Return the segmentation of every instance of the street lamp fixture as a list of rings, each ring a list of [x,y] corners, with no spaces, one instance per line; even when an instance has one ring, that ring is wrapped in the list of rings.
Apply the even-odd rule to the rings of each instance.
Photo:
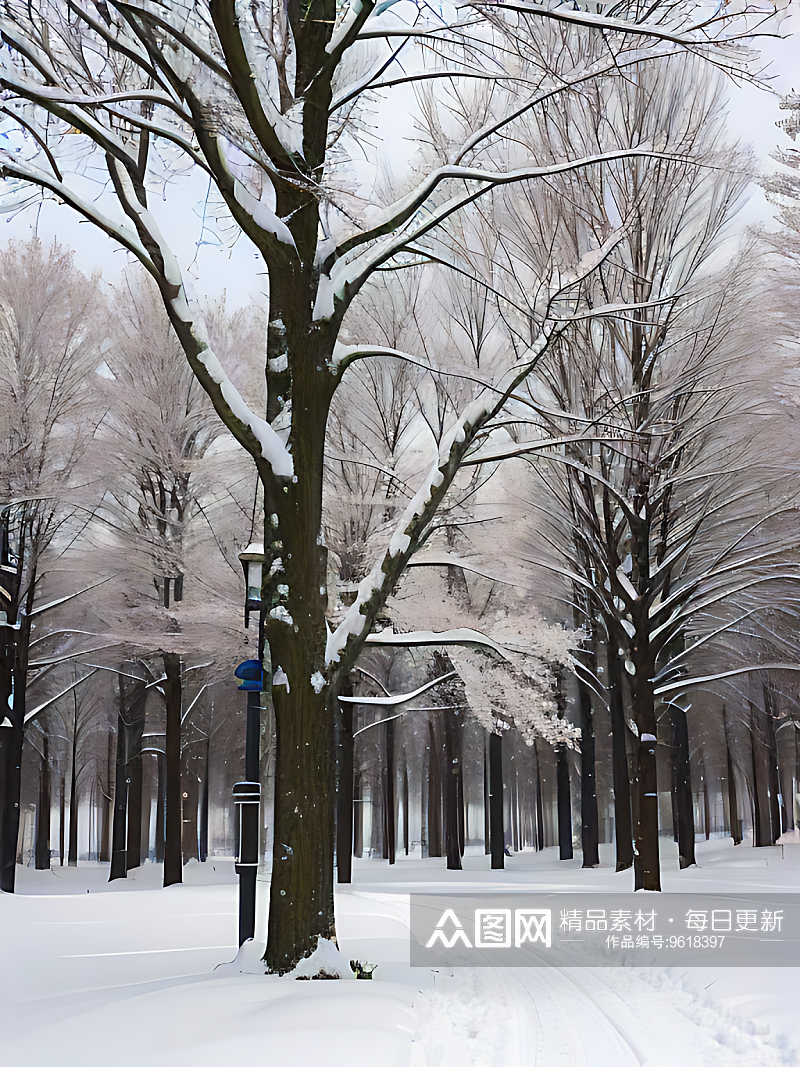
[[[263,543],[251,542],[239,555],[244,573],[246,591],[245,602],[245,627],[249,629],[249,621],[250,611],[261,611],[261,590],[265,555]],[[259,626],[259,637],[261,628]]]
[[[263,688],[262,663],[261,585],[264,559],[263,544],[251,543],[239,556],[243,568],[246,588],[245,603],[245,627],[249,626],[250,611],[257,611],[259,615],[258,658],[244,661],[235,669],[235,675],[242,681],[238,689],[247,693],[247,709],[245,759],[245,781],[236,783],[233,788],[233,797],[237,813],[236,861],[235,868],[239,876],[239,945],[255,935],[256,887],[259,856],[259,826],[261,786],[259,782],[261,694]]]

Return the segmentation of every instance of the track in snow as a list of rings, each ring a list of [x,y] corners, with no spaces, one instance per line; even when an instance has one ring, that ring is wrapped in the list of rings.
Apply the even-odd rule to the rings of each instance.
[[[709,998],[700,999],[676,986],[663,971],[652,969],[556,969],[476,968],[437,973],[435,991],[416,1003],[420,1016],[419,1037],[428,1067],[786,1067],[797,1062],[793,1053],[767,1038],[752,1034]]]

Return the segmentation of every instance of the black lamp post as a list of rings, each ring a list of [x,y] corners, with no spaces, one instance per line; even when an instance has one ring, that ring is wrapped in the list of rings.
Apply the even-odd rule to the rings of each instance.
[[[239,555],[244,571],[246,588],[245,609],[245,626],[249,627],[250,611],[259,611],[258,658],[244,661],[236,668],[235,676],[243,681],[238,688],[247,693],[247,711],[245,757],[245,781],[236,783],[233,788],[233,797],[237,812],[236,868],[240,883],[239,906],[239,945],[255,935],[256,887],[259,854],[259,823],[261,786],[259,779],[260,715],[260,695],[263,687],[262,670],[261,581],[264,557],[263,544],[252,543]]]

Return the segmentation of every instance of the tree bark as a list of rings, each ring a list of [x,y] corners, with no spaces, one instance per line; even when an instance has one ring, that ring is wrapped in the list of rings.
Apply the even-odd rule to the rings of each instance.
[[[409,799],[409,790],[408,767],[404,760],[403,770],[402,789],[403,819],[403,842],[404,854],[408,857],[410,848],[410,822]]]
[[[607,655],[606,660],[609,684],[608,693],[612,732],[612,765],[614,800],[616,852],[616,872],[631,868],[634,859],[632,829],[631,794],[627,750],[627,726],[625,722],[622,672],[616,649],[612,647],[613,642],[610,638],[606,645]]]
[[[208,857],[209,849],[208,833],[209,829],[209,774],[210,770],[209,761],[209,739],[206,738],[205,755],[202,766],[203,773],[202,778],[199,823],[199,840],[198,849],[200,862],[206,862]]]
[[[361,859],[363,856],[363,790],[361,776],[355,778],[353,789],[353,818],[354,822],[353,833],[353,854],[355,858]]]
[[[154,854],[156,863],[163,863],[165,856],[165,828],[166,806],[166,758],[164,753],[158,751],[156,755],[157,763],[157,794]]]
[[[130,726],[129,760],[127,770],[128,784],[128,809],[126,855],[126,870],[138,868],[141,863],[142,810],[143,798],[142,736],[144,728],[144,687],[142,683],[141,694],[137,693],[133,701],[129,704]]]
[[[33,578],[30,578],[31,586],[25,612],[21,614],[19,630],[4,626],[0,628],[0,652],[2,659],[0,666],[0,707],[8,708],[7,716],[12,724],[0,730],[0,741],[2,756],[1,769],[3,798],[0,831],[0,891],[14,893],[20,818],[21,774],[25,721],[28,654],[30,639],[30,610],[33,604]],[[13,679],[13,705],[9,705]]]
[[[735,779],[735,769],[731,749],[730,740],[728,736],[726,726],[726,749],[728,784],[728,805],[730,832],[735,846],[741,844],[743,839],[741,815],[739,811],[738,792]]]
[[[78,858],[78,835],[79,805],[77,785],[78,781],[77,754],[79,732],[77,699],[73,690],[73,730],[71,750],[70,775],[69,831],[68,838],[68,866],[77,866]]]
[[[139,786],[138,818],[131,811],[130,797],[131,769],[136,763],[136,755],[141,761],[141,750],[145,711],[146,693],[144,679],[129,679],[121,671],[118,675],[119,698],[117,728],[117,747],[115,773],[114,809],[112,828],[112,849],[109,881],[126,877],[127,871],[135,865],[128,860],[128,848],[133,848],[137,867],[140,847],[141,823],[141,781]],[[132,817],[136,825],[136,837],[132,836],[130,826]],[[72,834],[72,800],[70,810],[70,838]]]
[[[337,794],[337,881],[341,884],[349,884],[352,880],[352,855],[355,850],[354,819],[354,751],[353,728],[353,705],[348,702],[341,702],[338,714],[338,771]],[[347,690],[342,685],[342,695],[352,695],[352,685],[348,682]]]
[[[101,816],[102,822],[100,840],[100,851],[99,858],[100,862],[110,862],[111,854],[111,825],[113,806],[111,791],[112,766],[114,757],[114,733],[109,726],[107,741],[107,791],[101,786]]]
[[[673,786],[675,802],[676,838],[678,846],[680,869],[685,869],[695,864],[695,836],[691,771],[687,718],[684,710],[673,704],[670,709],[672,718],[674,746],[674,779]]]
[[[428,786],[427,819],[428,835],[428,856],[437,857],[442,855],[442,801],[441,778],[441,761],[436,729],[432,721],[429,721],[429,763]]]
[[[595,742],[594,725],[591,695],[587,686],[579,680],[578,685],[580,712],[581,741],[580,746],[581,780],[581,825],[582,867],[591,868],[599,866],[599,833],[595,757]]]
[[[502,755],[503,739],[501,734],[493,732],[489,734],[489,790],[490,820],[491,870],[504,870],[505,844],[503,810],[503,760]]]
[[[187,757],[182,768],[181,785],[181,848],[182,864],[188,863],[190,859],[199,860],[199,818],[200,802],[198,777],[193,766],[194,760]]]
[[[567,750],[565,744],[558,744],[557,749],[557,806],[559,849],[559,860],[568,860],[573,858],[572,830],[572,819],[569,764]]]
[[[637,663],[633,686],[633,714],[640,733],[636,747],[637,759],[637,789],[635,875],[635,889],[660,891],[659,822],[657,782],[655,700],[652,680],[653,668],[645,654]]]
[[[182,883],[181,830],[182,826],[181,769],[182,672],[180,655],[172,652],[162,652],[166,678],[164,684],[164,693],[166,709],[165,806],[165,841],[163,887]]]
[[[452,712],[443,711],[445,745],[444,757],[445,847],[448,870],[462,870],[463,815],[460,802],[461,796],[460,782],[462,770],[461,763],[461,737],[459,728],[453,721]]]
[[[773,845],[778,835],[775,831],[772,799],[770,789],[772,783],[770,749],[767,733],[766,712],[756,707],[751,700],[750,733],[751,741],[752,763],[754,821],[754,845],[759,848]]]
[[[50,827],[51,805],[51,772],[49,754],[49,735],[45,732],[42,739],[43,747],[39,770],[39,786],[37,802],[35,834],[34,867],[38,870],[45,870],[50,869]]]
[[[385,762],[383,780],[384,856],[391,866],[396,862],[397,843],[396,838],[396,778],[395,755],[395,721],[386,721],[384,728],[385,732]]]
[[[112,832],[112,848],[109,881],[126,877],[127,871],[126,855],[127,849],[127,811],[128,791],[127,768],[127,752],[128,740],[126,722],[125,682],[121,671],[118,675],[118,706],[114,801]]]

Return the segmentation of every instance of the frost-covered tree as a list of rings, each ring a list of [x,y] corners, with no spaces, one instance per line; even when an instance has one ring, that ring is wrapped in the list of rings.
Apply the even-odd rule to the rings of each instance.
[[[34,188],[67,204],[138,258],[155,281],[186,358],[224,423],[255,462],[265,493],[267,677],[286,679],[272,688],[278,732],[274,854],[267,963],[272,971],[287,971],[323,937],[332,936],[332,727],[339,685],[362,647],[384,602],[416,549],[468,451],[560,330],[550,312],[608,251],[604,240],[577,261],[544,273],[526,343],[486,370],[459,411],[449,411],[436,451],[349,611],[330,634],[326,626],[328,555],[321,538],[324,432],[331,401],[349,366],[376,354],[372,336],[341,343],[342,320],[377,270],[422,255],[435,227],[499,186],[584,168],[588,161],[565,148],[555,165],[527,157],[511,168],[496,164],[493,150],[503,139],[513,143],[520,118],[600,76],[623,77],[630,63],[687,46],[729,65],[741,64],[737,41],[748,26],[686,5],[618,6],[609,15],[545,5],[479,5],[467,14],[441,15],[412,5],[312,0],[308,5],[238,4],[233,0],[112,3],[90,8],[74,0],[12,1],[2,14],[4,111],[10,138],[2,152],[3,175],[16,184],[17,203]],[[253,244],[269,277],[269,319],[263,364],[267,387],[266,411],[252,411],[226,373],[159,220],[154,191],[190,170],[209,179],[220,219]],[[439,83],[454,86],[448,128],[409,182],[390,198],[369,190],[381,153],[373,151],[362,181],[356,158],[370,153],[369,112],[384,91],[395,90],[404,111],[413,85]],[[459,113],[462,87],[485,82],[480,121]],[[101,202],[85,194],[82,178],[106,170],[110,194]],[[579,42],[585,35],[602,34],[605,51],[588,59]],[[655,149],[641,145],[611,151],[611,158],[645,156]]]
[[[0,255],[0,613],[0,767],[2,822],[0,833],[0,888],[9,893],[14,890],[24,732],[32,711],[26,704],[28,685],[39,659],[50,660],[41,634],[33,639],[34,620],[48,608],[45,587],[67,594],[58,603],[80,588],[77,579],[70,590],[63,560],[101,495],[88,453],[103,410],[93,383],[101,349],[97,279],[87,279],[74,269],[70,253],[56,245],[47,251],[37,240],[25,245],[12,243]],[[63,573],[59,583],[52,571],[57,567]],[[33,641],[38,642],[38,655],[31,655]]]
[[[719,88],[698,69],[686,84],[656,77],[652,67],[628,84],[612,88],[616,105],[609,118],[589,108],[584,135],[625,143],[661,129],[677,155],[689,156],[699,148],[701,165],[680,160],[615,162],[577,197],[573,233],[609,225],[611,214],[630,219],[625,236],[586,289],[588,303],[624,304],[631,310],[572,330],[561,338],[529,384],[529,400],[548,432],[561,441],[550,468],[564,516],[561,531],[548,534],[557,558],[552,562],[585,600],[590,623],[601,632],[608,649],[607,689],[618,757],[616,781],[624,786],[626,746],[631,744],[636,888],[660,889],[656,752],[661,702],[692,687],[685,675],[693,641],[708,636],[697,619],[715,615],[717,605],[786,575],[783,550],[757,536],[768,512],[764,486],[781,482],[758,443],[752,421],[765,398],[764,386],[745,388],[756,303],[767,299],[753,271],[758,251],[751,245],[738,252],[726,229],[747,182],[746,161],[724,144]],[[686,780],[678,798],[688,806],[689,823],[679,827],[683,857],[692,856],[691,796]],[[726,240],[731,265],[717,274],[713,262]],[[625,831],[626,811],[617,810],[618,835]],[[685,734],[685,713],[675,704],[673,712]],[[691,93],[692,110],[686,110],[684,92]]]

